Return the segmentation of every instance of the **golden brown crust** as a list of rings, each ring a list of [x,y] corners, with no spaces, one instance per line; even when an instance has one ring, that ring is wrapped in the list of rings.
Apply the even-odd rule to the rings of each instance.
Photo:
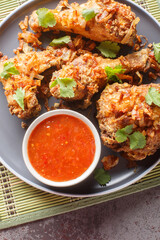
[[[43,76],[39,75],[45,71],[45,70],[50,68],[54,66],[58,68],[63,64],[72,60],[73,60],[77,53],[66,48],[58,49],[54,49],[50,46],[47,50],[40,52],[31,52],[24,54],[19,54],[13,58],[7,60],[5,59],[0,61],[0,72],[4,71],[3,70],[4,63],[9,62],[13,62],[15,67],[16,67],[20,74],[18,75],[12,75],[9,79],[0,78],[4,88],[6,97],[8,102],[8,106],[11,113],[16,115],[22,119],[27,119],[38,115],[38,114],[41,109],[41,107],[38,101],[37,97],[39,89]],[[24,105],[24,110],[20,107],[16,101],[13,96],[18,88],[21,88],[25,90]]]
[[[118,65],[122,65],[122,67],[125,71],[124,75],[119,76],[122,81],[129,81],[133,79],[133,77],[125,74],[132,74],[138,71],[146,72],[151,67],[150,56],[150,49],[144,49],[138,52],[126,56],[122,56],[117,59],[106,59],[99,56],[83,50],[76,51],[66,48],[55,49],[49,46],[46,50],[38,52],[28,52],[25,54],[21,54],[18,52],[14,58],[7,60],[3,57],[0,62],[0,72],[3,72],[3,66],[5,62],[13,62],[15,67],[17,68],[21,75],[12,75],[8,80],[0,79],[4,87],[11,114],[15,114],[20,118],[30,118],[38,114],[41,108],[37,99],[37,95],[43,95],[38,93],[39,90],[44,95],[46,91],[48,96],[49,91],[48,87],[43,79],[43,75],[41,75],[44,71],[54,66],[56,69],[61,69],[54,73],[51,81],[54,81],[57,77],[66,78],[72,78],[77,82],[77,86],[74,89],[74,98],[63,98],[68,101],[82,100],[81,108],[87,108],[91,103],[92,96],[100,90],[104,88],[107,82],[107,76],[104,69],[107,65],[113,68]],[[23,112],[13,97],[16,90],[21,87],[24,88],[26,93],[24,98],[25,108]],[[61,98],[59,86],[57,85],[51,89],[51,93],[54,97]],[[28,96],[33,96],[30,98],[25,96]]]
[[[126,83],[122,84],[115,83],[115,84],[106,87],[97,103],[97,108],[98,112],[97,116],[99,124],[101,131],[101,136],[104,144],[108,147],[118,152],[121,152],[124,157],[131,160],[141,160],[145,158],[150,155],[154,154],[156,150],[160,147],[160,120],[160,108],[153,104],[151,106],[146,103],[145,97],[150,87],[155,87],[160,93],[160,84],[152,84],[136,86],[132,86]],[[125,126],[133,124],[134,131],[140,131],[146,138],[146,146],[142,149],[131,150],[129,144],[129,140],[122,143],[118,143],[115,138],[115,134],[118,129],[123,129]]]
[[[106,86],[107,82],[107,76],[105,72],[105,67],[108,66],[113,68],[118,65],[121,65],[125,72],[123,76],[119,76],[124,78],[121,80],[124,81],[128,79],[128,73],[132,74],[138,71],[146,72],[149,67],[150,69],[150,61],[149,54],[150,50],[146,49],[141,50],[141,51],[127,55],[128,56],[122,56],[117,59],[106,59],[90,53],[86,53],[76,58],[71,62],[58,71],[54,72],[51,81],[52,82],[57,78],[71,78],[76,81],[77,85],[74,89],[74,97],[68,98],[62,98],[60,95],[60,87],[57,85],[51,88],[51,94],[58,99],[61,98],[67,101],[72,101],[83,100],[83,104],[82,108],[87,108],[91,103],[91,99],[94,94],[98,92]]]
[[[79,34],[88,38],[92,40],[100,42],[103,41],[108,40],[119,43],[126,44],[133,46],[133,42],[136,35],[136,26],[139,21],[139,18],[136,18],[135,14],[132,12],[130,7],[115,1],[111,0],[90,0],[85,3],[80,5],[77,3],[72,3],[69,5],[67,0],[65,0],[60,2],[56,9],[52,10],[48,10],[54,14],[56,21],[56,25],[53,27],[44,28],[39,26],[38,17],[35,10],[30,17],[29,24],[32,30],[36,32],[47,31],[56,29],[61,30],[67,32],[73,32]],[[82,16],[83,9],[92,9],[96,9],[97,13],[96,17],[87,22],[85,20]]]

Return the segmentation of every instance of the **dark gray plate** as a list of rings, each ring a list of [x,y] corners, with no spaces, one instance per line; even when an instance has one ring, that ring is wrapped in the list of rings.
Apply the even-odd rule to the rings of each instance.
[[[7,102],[3,92],[2,86],[0,86],[1,89],[0,102],[0,161],[14,174],[21,179],[33,186],[42,190],[60,195],[85,197],[90,196],[102,195],[117,191],[137,181],[145,175],[159,163],[159,152],[152,156],[138,163],[138,167],[136,172],[132,169],[127,169],[127,163],[125,159],[121,158],[119,164],[114,169],[110,171],[111,179],[110,183],[105,187],[100,187],[95,181],[92,176],[86,181],[79,185],[74,187],[62,188],[54,188],[43,184],[34,178],[27,169],[23,161],[21,147],[25,130],[21,128],[21,120],[14,116],[11,116],[7,107]],[[17,35],[19,31],[18,23],[23,19],[25,15],[29,15],[33,10],[40,7],[55,8],[58,2],[57,0],[53,1],[53,0],[46,1],[40,0],[33,0],[24,4],[18,8],[3,21],[0,25],[0,50],[4,55],[8,55],[8,57],[14,56],[13,51],[18,46]],[[130,1],[120,1],[127,4],[128,4],[136,14],[141,19],[138,25],[138,33],[147,36],[150,43],[159,41],[160,37],[160,25],[152,16],[143,9]],[[98,125],[95,116],[96,114],[95,103],[88,110],[81,112],[88,117],[88,111],[92,112],[89,117],[98,129]],[[110,150],[103,146],[102,147],[101,159],[104,155],[115,154]],[[53,104],[54,100],[52,97],[49,104]],[[47,111],[42,108],[42,112]],[[156,82],[160,82],[159,78]],[[98,166],[102,166],[100,162]],[[29,120],[28,124],[32,122]]]

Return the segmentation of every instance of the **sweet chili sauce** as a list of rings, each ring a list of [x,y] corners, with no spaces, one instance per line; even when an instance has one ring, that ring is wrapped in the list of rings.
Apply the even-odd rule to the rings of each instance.
[[[68,115],[60,114],[48,118],[39,123],[36,127],[32,132],[29,139],[28,144],[28,153],[29,159],[32,165],[37,172],[42,176],[47,179],[59,182],[71,180],[76,178],[83,174],[89,167],[93,161],[94,156],[95,152],[95,142],[94,137],[89,127],[82,121],[75,117]]]

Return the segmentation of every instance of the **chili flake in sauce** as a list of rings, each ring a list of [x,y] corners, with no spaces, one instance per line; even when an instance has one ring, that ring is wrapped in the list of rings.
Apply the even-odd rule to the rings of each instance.
[[[69,115],[59,114],[48,118],[39,123],[36,127],[32,132],[29,139],[28,144],[28,153],[29,159],[32,165],[37,172],[42,176],[47,179],[59,182],[65,181],[72,180],[82,175],[89,167],[92,164],[95,152],[95,142],[94,137],[90,129],[84,122],[77,118]]]

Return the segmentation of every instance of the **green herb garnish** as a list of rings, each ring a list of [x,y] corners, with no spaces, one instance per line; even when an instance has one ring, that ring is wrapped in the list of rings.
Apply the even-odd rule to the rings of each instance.
[[[60,94],[61,96],[66,98],[70,98],[74,97],[74,95],[73,86],[74,88],[77,84],[75,80],[70,78],[58,78],[56,79],[51,83],[50,88],[51,88],[57,85],[57,83],[60,87]]]
[[[24,102],[25,90],[20,87],[21,88],[17,88],[16,92],[13,96],[13,97],[21,108],[24,110]]]
[[[109,175],[108,171],[107,171],[102,168],[97,168],[96,170],[95,168],[94,175],[94,179],[102,186],[106,186],[107,183],[111,180],[111,176]]]
[[[154,42],[153,45],[155,58],[156,59],[159,64],[160,62],[160,43],[155,44]]]
[[[70,42],[71,41],[71,37],[69,36],[65,36],[57,39],[55,39],[48,45],[52,46],[56,46],[66,44]]]
[[[50,9],[45,8],[41,8],[36,11],[36,12],[38,16],[39,25],[45,28],[52,27],[56,25],[56,20],[53,13],[48,10]]]
[[[93,18],[98,14],[95,9],[83,9],[82,14],[83,18],[87,21],[91,20]]]
[[[101,42],[99,46],[97,48],[101,53],[102,55],[108,58],[115,58],[117,55],[120,49],[119,45],[116,43],[109,41],[103,41],[105,42]]]
[[[146,96],[145,97],[146,102],[149,106],[150,105],[153,103],[158,106],[160,107],[160,95],[159,91],[154,88],[155,87],[150,87]]]
[[[137,131],[138,132],[135,132],[132,134],[128,136],[130,140],[130,147],[132,150],[139,149],[143,149],[145,147],[146,143],[146,139],[145,137],[141,132]]]
[[[7,78],[11,77],[11,75],[19,75],[20,73],[19,72],[14,65],[14,63],[10,62],[6,62],[3,67],[4,67],[2,72],[0,74],[1,77],[5,79],[9,79]]]
[[[146,143],[146,139],[144,135],[140,132],[139,131],[132,133],[133,129],[133,125],[129,125],[124,128],[117,130],[116,135],[115,133],[115,138],[117,142],[121,143],[126,141],[128,137],[130,141],[130,148],[133,150],[137,149],[141,149],[145,147]]]
[[[115,133],[116,138],[115,138],[117,142],[121,143],[127,140],[128,134],[131,134],[133,130],[133,125],[129,125],[124,128],[117,130],[116,135]]]
[[[121,81],[117,75],[117,74],[121,74],[125,72],[125,68],[124,70],[121,65],[117,65],[116,67],[115,65],[115,68],[108,67],[110,66],[105,67],[105,71],[107,75],[109,81],[110,80],[116,82],[120,82],[121,84]]]

